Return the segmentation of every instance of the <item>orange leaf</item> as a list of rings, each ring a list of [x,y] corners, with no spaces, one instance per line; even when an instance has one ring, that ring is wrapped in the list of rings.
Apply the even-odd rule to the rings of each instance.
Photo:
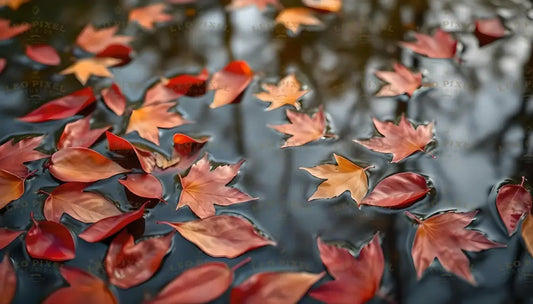
[[[114,83],[113,83],[110,88],[102,89],[102,96],[105,103],[114,113],[120,116],[124,113],[127,101],[125,97],[122,93],[119,87]]]
[[[533,256],[533,215],[529,214],[528,214],[522,225],[522,229],[521,234],[523,240],[530,255]]]
[[[105,58],[91,57],[77,60],[74,64],[70,66],[66,69],[60,72],[60,74],[65,75],[70,74],[74,74],[81,84],[85,85],[91,76],[108,77],[113,77],[112,73],[107,68],[117,64],[121,62],[121,59],[111,58]]]
[[[411,96],[417,88],[421,86],[422,74],[420,73],[413,73],[404,66],[398,63],[394,63],[394,72],[384,71],[376,71],[375,74],[377,77],[389,83],[381,88],[381,90],[375,96],[393,96],[400,95],[405,93],[409,96]]]
[[[0,0],[0,7],[4,6],[8,6],[13,10],[18,10],[18,9],[21,5],[30,1],[31,0]]]
[[[205,253],[213,257],[219,257],[234,258],[243,254],[248,251],[261,247],[269,245],[276,245],[273,241],[266,239],[255,230],[253,225],[249,221],[237,216],[223,215],[216,215],[207,218],[180,223],[159,222],[168,225],[174,228],[185,238],[196,245]]]
[[[260,11],[264,11],[267,7],[268,5],[272,5],[276,8],[281,8],[281,3],[280,5],[279,0],[232,0],[231,4],[226,7],[230,10],[233,10],[246,7],[253,5],[255,5]]]
[[[374,118],[373,119],[374,124],[379,133],[385,137],[375,137],[368,140],[353,140],[356,142],[374,151],[382,153],[389,153],[393,154],[393,158],[390,162],[394,163],[399,162],[408,156],[418,151],[424,151],[425,146],[432,140],[433,132],[433,123],[418,126],[416,130],[403,114],[399,123],[398,126],[391,122],[382,122]]]
[[[165,3],[157,3],[159,4],[154,4],[143,7],[136,8],[130,11],[129,16],[129,21],[135,21],[144,28],[150,30],[154,28],[154,24],[156,23],[169,21],[173,19],[172,15],[164,13],[165,7]]]
[[[67,124],[64,129],[60,138],[57,144],[57,148],[61,149],[69,147],[82,147],[87,148],[94,144],[96,141],[109,127],[102,128],[96,129],[91,129],[90,124],[91,118],[91,114],[89,116]]]
[[[347,159],[334,153],[333,154],[338,165],[328,164],[321,165],[310,168],[299,167],[304,170],[305,170],[317,178],[327,179],[320,184],[315,192],[308,200],[320,199],[337,197],[346,191],[349,191],[353,200],[358,204],[359,204],[368,191],[368,181],[365,172],[366,168],[364,169],[356,165]]]
[[[0,299],[0,304],[10,304],[15,296],[17,284],[17,279],[16,274],[11,261],[7,253],[6,252],[0,265],[0,294],[2,295]]]
[[[236,102],[239,96],[242,94],[253,78],[253,72],[245,61],[232,61],[221,70],[214,74],[208,85],[208,90],[215,90],[214,101],[210,104],[210,108],[215,108]]]
[[[173,137],[173,142],[174,142],[171,159],[167,159],[164,155],[155,152],[156,165],[163,170],[171,170],[182,171],[188,169],[192,165],[199,155],[201,149],[209,139],[209,137],[203,137],[196,139],[181,133],[176,133]]]
[[[321,21],[313,15],[313,11],[311,9],[303,7],[290,7],[292,8],[287,8],[280,12],[274,22],[279,23],[295,34],[299,33],[301,25],[322,25]]]
[[[7,19],[0,18],[0,41],[10,39],[30,29],[31,25],[26,23],[14,26],[11,26],[11,21]]]
[[[292,73],[281,80],[280,81],[277,86],[270,84],[263,84],[262,87],[266,92],[262,92],[254,95],[259,99],[266,102],[271,102],[271,103],[267,110],[272,110],[280,107],[284,105],[291,105],[298,109],[300,108],[300,104],[298,102],[309,90],[301,90],[301,85]]]
[[[457,41],[448,33],[439,28],[435,33],[434,36],[429,36],[424,34],[414,33],[417,40],[416,42],[401,42],[402,45],[412,50],[417,53],[424,55],[431,58],[453,58],[456,53]]]
[[[54,66],[60,64],[61,60],[56,50],[52,47],[48,45],[27,45],[26,48],[26,55],[31,59],[41,64]]]
[[[108,47],[112,45],[126,45],[134,38],[127,36],[115,35],[118,30],[118,26],[119,25],[101,29],[96,28],[90,24],[87,24],[77,37],[76,42],[81,48],[88,52],[93,53],[99,53],[103,51]]]
[[[342,8],[342,0],[302,0],[303,4],[307,6],[321,11],[332,12],[339,12]]]
[[[1,209],[8,205],[10,202],[19,198],[23,195],[24,191],[24,178],[21,178],[7,171],[0,169],[0,209]]]
[[[129,174],[125,180],[118,180],[121,184],[134,194],[141,197],[148,198],[158,199],[162,200],[163,188],[160,181],[154,176],[150,174]]]
[[[13,140],[0,145],[0,169],[10,173],[21,178],[26,178],[28,174],[28,171],[24,163],[44,158],[50,156],[35,150],[40,144],[44,136],[38,136],[34,137],[23,139],[17,142]]]
[[[282,125],[268,125],[268,127],[272,128],[282,133],[292,135],[280,148],[299,146],[323,138],[326,134],[326,120],[321,106],[318,112],[314,114],[311,117],[305,114],[287,110],[286,114],[291,123]]]
[[[51,163],[49,167],[50,173],[55,177],[63,181],[72,182],[92,182],[111,177],[117,174],[129,172],[129,170],[123,168],[114,162],[97,152],[87,148],[69,147],[60,150],[52,155],[51,159]]]

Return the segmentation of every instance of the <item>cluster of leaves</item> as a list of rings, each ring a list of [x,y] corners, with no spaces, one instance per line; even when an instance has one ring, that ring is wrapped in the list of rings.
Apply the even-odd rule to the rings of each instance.
[[[25,180],[34,176],[24,164],[48,157],[44,170],[63,183],[50,192],[40,191],[47,196],[43,209],[44,221],[31,216],[32,226],[27,232],[0,227],[0,250],[22,235],[27,252],[32,258],[63,262],[76,257],[76,243],[71,231],[60,221],[64,214],[89,225],[78,237],[90,244],[112,238],[104,263],[110,283],[125,290],[150,280],[172,247],[174,231],[165,235],[145,237],[136,242],[127,227],[145,216],[146,210],[165,202],[165,192],[158,176],[162,174],[175,174],[181,187],[177,208],[188,207],[199,219],[186,222],[158,222],[169,226],[208,255],[214,257],[236,258],[253,249],[277,245],[247,219],[236,215],[216,215],[214,205],[227,206],[257,199],[228,184],[236,177],[243,162],[213,167],[207,153],[201,156],[202,149],[209,141],[208,137],[195,138],[181,133],[174,134],[172,153],[169,157],[132,143],[120,136],[120,130],[109,131],[110,127],[91,129],[91,113],[82,119],[66,124],[53,154],[49,155],[36,151],[44,136],[12,140],[0,146],[0,209],[24,195]],[[102,102],[126,123],[125,133],[137,132],[140,137],[159,146],[159,128],[173,128],[190,122],[174,111],[179,97],[203,95],[214,90],[214,97],[210,107],[215,108],[238,102],[244,91],[253,81],[254,73],[245,61],[234,61],[212,75],[205,69],[196,75],[179,75],[170,79],[163,79],[147,91],[140,107],[132,108],[117,83],[96,93],[90,86],[50,101],[21,117],[20,121],[35,124],[72,117],[96,102]],[[463,250],[476,251],[505,246],[487,239],[483,233],[466,228],[474,219],[476,211],[462,213],[449,210],[422,218],[405,211],[418,225],[411,253],[419,279],[436,257],[445,269],[475,285],[469,261]],[[323,180],[308,200],[334,198],[348,191],[356,204],[395,209],[409,208],[429,193],[428,177],[412,172],[397,173],[383,179],[368,194],[368,166],[362,167],[335,153],[335,164],[324,164],[302,169]],[[355,258],[347,249],[316,239],[320,257],[333,281],[324,282],[309,292],[310,297],[329,303],[364,303],[379,293],[385,262],[377,233]],[[267,111],[288,105],[297,111],[287,110],[288,124],[268,126],[290,136],[281,148],[299,146],[336,135],[328,133],[326,114],[321,106],[312,116],[300,111],[300,101],[308,91],[292,73],[281,79],[277,85],[264,83],[255,97],[270,104]],[[60,73],[73,73],[84,86],[91,76],[112,77],[109,67],[127,64],[133,51],[128,44],[134,37],[116,35],[118,27],[98,29],[88,24],[77,37],[76,45],[95,56],[81,59]],[[204,303],[219,297],[232,285],[234,272],[246,259],[232,269],[222,262],[206,263],[184,271],[151,299],[149,303]],[[326,274],[299,272],[261,272],[253,275],[231,290],[231,303],[295,303]],[[433,123],[415,125],[403,115],[398,123],[373,119],[374,126],[381,135],[356,142],[376,152],[392,154],[392,163],[399,162],[417,152],[423,152],[433,139]],[[104,281],[82,270],[61,265],[61,274],[69,285],[50,294],[44,303],[69,302],[116,303],[117,300]],[[521,219],[527,216],[521,234],[533,254],[533,221],[531,213],[532,198],[523,181],[520,185],[506,184],[499,189],[496,206],[509,235],[513,234]],[[275,19],[296,34],[303,25],[320,25],[314,13],[338,12],[341,8],[341,0],[303,1],[308,7],[284,8]],[[449,34],[439,29],[434,36],[416,34],[417,41],[401,44],[417,53],[433,58],[456,58],[457,41]],[[376,76],[388,82],[376,95],[380,96],[411,95],[421,86],[422,73],[413,73],[397,62],[393,72],[376,71]],[[118,182],[134,195],[148,202],[125,213],[104,195],[84,190],[93,183],[121,175]],[[155,4],[131,10],[128,19],[146,29],[152,29],[156,23],[170,21],[172,16],[165,13],[165,4]],[[506,34],[498,19],[476,21],[476,32],[482,46]],[[3,297],[10,303],[16,288],[16,275],[7,253],[0,265]],[[26,56],[44,65],[59,65],[60,57],[52,47],[44,45],[26,47]],[[30,25],[11,26],[9,20],[0,20],[1,40],[10,39],[29,29]],[[268,4],[281,9],[277,0],[235,0],[228,8],[235,9],[253,4],[263,10]],[[90,148],[105,135],[111,158]],[[7,1],[11,8],[17,8],[21,1]]]

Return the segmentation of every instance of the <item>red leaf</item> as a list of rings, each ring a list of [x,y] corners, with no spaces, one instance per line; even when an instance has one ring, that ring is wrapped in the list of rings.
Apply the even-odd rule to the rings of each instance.
[[[52,261],[64,261],[74,259],[75,255],[75,244],[72,236],[70,232],[66,227],[59,223],[48,221],[36,221],[33,217],[33,212],[31,216],[34,224],[28,232],[25,239],[27,252],[32,258],[49,260]]]
[[[232,61],[220,71],[214,74],[208,85],[208,90],[215,90],[215,93],[213,101],[210,106],[210,108],[215,108],[235,102],[237,98],[242,94],[253,78],[253,72],[245,61]]]
[[[493,18],[491,19],[484,19],[475,21],[475,34],[478,39],[480,47],[491,43],[505,36],[505,29],[501,22],[499,18]]]
[[[127,289],[142,283],[151,278],[159,268],[165,255],[169,252],[174,232],[162,237],[154,237],[140,241],[135,244],[133,236],[125,229],[113,239],[111,243],[105,259],[105,268],[111,283],[123,289]]]
[[[96,141],[109,127],[95,129],[91,129],[90,123],[92,115],[67,124],[64,129],[60,138],[57,144],[57,148],[61,149],[69,147],[77,147],[88,148],[93,145]]]
[[[129,174],[125,180],[119,180],[120,183],[135,195],[146,198],[158,199],[162,200],[163,188],[160,181],[154,176],[150,174]]]
[[[373,191],[360,203],[363,205],[369,205],[390,208],[404,208],[409,206],[413,203],[427,194],[430,190],[427,185],[425,177],[414,173],[406,172],[392,175],[387,177],[377,184]]]
[[[110,151],[116,152],[122,155],[129,156],[133,153],[136,157],[140,166],[145,172],[150,173],[153,169],[155,165],[155,159],[152,153],[143,149],[137,147],[132,144],[128,141],[110,132],[106,132],[106,136],[108,141]]]
[[[50,173],[55,177],[63,181],[70,182],[92,182],[108,178],[117,174],[129,172],[129,170],[123,168],[111,160],[93,150],[87,148],[69,147],[60,150],[54,153],[51,158],[51,163],[49,167]]]
[[[1,295],[0,300],[0,304],[10,304],[12,301],[15,295],[17,284],[17,279],[16,274],[11,261],[7,253],[6,253],[0,265],[0,293]]]
[[[105,103],[114,113],[120,116],[124,113],[127,101],[125,97],[122,93],[119,87],[114,83],[113,83],[110,88],[102,89],[102,96]]]
[[[145,304],[166,304],[170,303],[175,304],[207,303],[221,296],[231,285],[233,278],[233,272],[225,263],[219,262],[210,262],[186,270],[162,289],[158,296]]]
[[[254,5],[261,11],[263,11],[268,7],[266,6],[271,5],[277,8],[281,8],[282,6],[279,2],[279,0],[232,0],[231,4],[227,6],[227,9],[232,10],[238,9],[249,6]]]
[[[391,122],[382,122],[373,117],[374,124],[379,133],[385,137],[375,137],[368,140],[353,140],[356,142],[368,148],[377,152],[394,154],[391,163],[395,163],[418,151],[426,152],[422,149],[432,140],[433,132],[433,122],[427,125],[420,125],[415,129],[403,114],[398,126]]]
[[[41,64],[55,66],[60,64],[61,60],[56,50],[52,47],[48,45],[26,45],[26,55],[31,59]]]
[[[269,245],[275,245],[276,243],[265,238],[256,232],[253,225],[249,221],[237,216],[223,215],[217,215],[206,218],[187,222],[179,223],[159,222],[168,225],[176,229],[182,236],[196,245],[204,252],[213,257],[221,257],[234,258],[250,250]]]
[[[173,145],[172,156],[170,160],[159,153],[155,154],[156,164],[158,167],[164,170],[170,170],[183,171],[189,168],[194,162],[197,159],[201,149],[209,139],[209,137],[203,137],[196,139],[181,133],[176,133],[173,137],[174,147]]]
[[[14,26],[11,26],[11,21],[7,19],[0,18],[0,41],[10,39],[30,29],[31,25],[26,23]]]
[[[406,93],[409,97],[413,94],[416,89],[420,87],[422,79],[422,75],[420,72],[416,73],[413,73],[404,66],[398,63],[394,63],[394,72],[386,71],[376,71],[375,74],[377,77],[389,83],[381,88],[381,90],[375,96],[393,96],[400,95]]]
[[[1,209],[8,205],[10,202],[19,198],[24,194],[24,178],[21,178],[4,170],[0,169],[0,209]]]
[[[0,58],[0,72],[1,74],[7,64],[7,60],[4,58]]]
[[[412,256],[417,273],[417,277],[420,279],[425,271],[436,258],[438,259],[445,270],[454,273],[474,285],[476,284],[475,280],[471,272],[469,260],[462,250],[475,252],[496,247],[505,247],[505,245],[488,240],[482,233],[472,230],[466,228],[473,220],[477,212],[459,213],[448,211],[430,217],[424,220],[418,218],[406,211],[407,215],[419,224],[414,240],[412,248]]]
[[[310,287],[323,277],[324,273],[315,274],[304,272],[265,272],[254,274],[238,286],[232,289],[230,302],[231,304],[252,303],[257,303],[272,304],[279,303],[288,304],[297,303],[306,293]]]
[[[90,24],[88,24],[82,31],[78,36],[76,42],[81,48],[88,52],[93,53],[99,53],[105,51],[109,46],[114,45],[121,45],[128,44],[134,37],[122,36],[118,35],[114,36],[118,30],[118,26],[119,25],[101,29],[97,29]]]
[[[28,174],[28,170],[24,164],[24,163],[44,158],[50,156],[35,150],[40,144],[44,136],[38,136],[36,137],[26,138],[16,142],[13,140],[0,145],[0,169],[4,170],[21,178],[25,178]]]
[[[384,259],[378,236],[376,234],[371,241],[361,249],[358,258],[353,257],[348,250],[332,245],[325,244],[319,237],[317,242],[321,258],[329,273],[335,280],[323,284],[309,293],[310,296],[325,303],[348,304],[365,303],[373,298],[379,289],[384,270]]]
[[[177,209],[185,206],[189,206],[191,210],[200,218],[204,218],[215,214],[215,209],[214,204],[227,206],[256,199],[234,188],[226,186],[229,182],[235,178],[244,160],[236,164],[220,166],[212,170],[206,153],[203,158],[194,164],[186,177],[179,176],[182,188],[178,204]]]
[[[126,213],[119,215],[106,218],[101,220],[90,226],[83,232],[79,234],[79,237],[84,240],[91,243],[98,242],[105,239],[121,230],[129,224],[137,220],[142,218],[145,210],[146,202],[138,210],[131,212]]]
[[[57,290],[44,300],[43,304],[71,303],[88,304],[96,303],[101,304],[118,304],[118,301],[102,280],[83,270],[63,265],[60,269],[61,274],[63,277],[70,285],[69,287],[63,287]]]
[[[61,119],[71,117],[93,103],[96,99],[93,93],[93,89],[90,87],[86,87],[68,95],[48,102],[22,117],[18,118],[18,120],[29,122],[42,122]]]
[[[496,204],[499,214],[507,229],[508,234],[512,235],[515,231],[519,222],[525,215],[531,211],[532,205],[532,197],[528,190],[523,185],[526,178],[522,177],[522,183],[518,185],[505,185],[499,189],[496,200]]]
[[[25,231],[20,231],[12,230],[5,228],[0,228],[0,250],[7,246],[21,234]]]
[[[107,47],[102,51],[96,54],[96,57],[105,58],[113,58],[121,60],[120,62],[114,65],[113,66],[113,67],[122,66],[130,62],[131,61],[131,57],[130,57],[133,50],[130,46],[119,44],[112,44]]]
[[[416,33],[415,32],[415,36],[418,42],[401,42],[402,45],[412,50],[417,53],[424,55],[431,58],[453,58],[456,53],[457,41],[448,33],[439,28],[435,33],[434,36],[429,36],[424,34]]]
[[[58,222],[63,214],[65,213],[82,222],[88,223],[92,223],[111,216],[121,215],[121,213],[113,203],[101,195],[96,193],[88,192],[83,191],[89,184],[72,182],[63,184],[54,189],[45,202],[43,213],[47,220],[51,221]]]
[[[206,81],[209,77],[209,73],[207,69],[203,69],[199,74],[195,76],[189,75],[179,75],[175,77],[168,79],[164,84],[166,88],[171,89],[175,93],[181,96],[185,95],[188,96],[195,96],[204,95],[206,92]]]

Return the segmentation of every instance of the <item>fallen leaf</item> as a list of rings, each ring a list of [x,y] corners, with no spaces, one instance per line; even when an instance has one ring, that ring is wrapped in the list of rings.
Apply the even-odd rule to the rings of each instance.
[[[114,83],[113,83],[110,88],[102,89],[102,96],[105,103],[114,113],[120,116],[124,113],[126,106],[127,101],[125,97],[122,93],[119,87]]]
[[[63,278],[69,283],[70,287],[62,287],[54,292],[44,300],[43,304],[71,303],[88,304],[94,303],[103,304],[118,304],[118,301],[102,280],[89,273],[77,268],[69,267],[71,266],[61,265],[60,271]]]
[[[0,58],[0,73],[2,73],[2,72],[6,66],[7,64],[7,60],[4,58]]]
[[[510,184],[502,186],[498,191],[496,199],[496,206],[499,214],[508,232],[509,236],[515,232],[519,222],[525,215],[530,213],[532,206],[532,197],[529,191],[524,187],[525,177],[522,177],[522,182],[518,185],[510,185]]]
[[[82,191],[90,184],[84,183],[71,182],[60,185],[49,194],[45,202],[43,212],[46,219],[55,222],[59,222],[61,217],[64,213],[68,214],[75,219],[85,223],[92,223],[108,217],[122,214],[113,203],[101,195],[96,193]]]
[[[54,153],[51,158],[51,162],[48,168],[51,174],[58,179],[67,182],[92,182],[108,178],[117,174],[129,172],[129,170],[123,168],[111,160],[93,150],[87,148],[73,147],[69,147],[60,150]]]
[[[468,259],[462,250],[475,252],[496,247],[505,247],[505,245],[488,240],[485,235],[477,231],[471,230],[466,228],[473,220],[477,211],[465,213],[461,213],[450,211],[431,216],[423,221],[406,210],[406,214],[417,222],[419,226],[416,232],[412,248],[412,256],[415,267],[417,271],[417,276],[419,280],[425,271],[436,258],[437,258],[445,270],[451,272],[475,285],[476,283],[470,269],[470,264]]]
[[[31,25],[27,23],[24,23],[19,25],[11,26],[11,20],[0,18],[0,41],[10,39],[30,29]]]
[[[85,85],[91,76],[108,77],[113,77],[112,73],[108,69],[108,67],[111,67],[121,62],[121,59],[111,58],[105,58],[91,57],[77,60],[77,61],[66,69],[59,73],[63,75],[72,74],[79,80],[82,85]]]
[[[26,249],[28,253],[32,258],[41,259],[59,262],[74,259],[75,255],[75,244],[72,236],[69,230],[64,226],[62,224],[50,221],[36,221],[34,218],[32,212],[31,217],[33,225],[28,232],[25,239]]]
[[[337,197],[346,191],[349,191],[353,200],[359,204],[363,198],[367,194],[368,186],[368,181],[365,172],[367,168],[362,168],[356,165],[347,159],[334,153],[333,154],[338,165],[326,164],[309,168],[299,167],[314,176],[321,179],[326,179],[318,187],[311,197],[307,200],[321,199]]]
[[[26,45],[26,55],[31,59],[41,64],[55,66],[60,64],[61,60],[56,50],[52,47],[48,45]]]
[[[375,137],[368,140],[353,140],[356,142],[364,146],[369,149],[382,153],[390,153],[394,155],[390,163],[396,163],[402,160],[408,156],[418,151],[426,152],[423,150],[427,144],[432,140],[433,132],[433,122],[426,125],[420,125],[415,129],[411,123],[402,115],[399,123],[397,126],[392,122],[382,122],[373,117],[373,122],[378,132],[384,136],[382,137]]]
[[[215,108],[229,104],[234,103],[243,92],[253,79],[253,72],[245,61],[232,61],[221,70],[214,74],[208,85],[208,90],[215,90],[213,102],[210,104],[210,108]]]
[[[254,5],[261,11],[264,11],[267,7],[269,5],[273,6],[276,8],[280,8],[282,7],[278,0],[232,0],[231,4],[227,5],[227,9],[232,10],[238,9]]]
[[[446,32],[439,28],[433,36],[425,35],[426,34],[414,33],[417,40],[416,42],[401,42],[401,45],[410,49],[415,52],[426,56],[430,58],[452,58],[456,55],[457,42],[450,34]]]
[[[209,139],[209,137],[201,137],[196,139],[181,133],[176,133],[173,137],[173,147],[171,159],[167,159],[164,155],[157,153],[155,155],[156,163],[157,167],[166,170],[170,170],[183,171],[189,168],[194,162],[197,159],[201,149]]]
[[[9,204],[10,202],[19,198],[23,195],[24,191],[24,181],[25,179],[10,173],[10,172],[0,169],[0,210]]]
[[[13,10],[18,10],[18,9],[21,5],[30,1],[31,0],[0,0],[0,7],[4,6],[8,6]]]
[[[84,240],[91,243],[98,242],[109,237],[113,235],[121,230],[129,224],[137,220],[142,218],[144,214],[146,203],[137,210],[119,215],[106,218],[99,221],[88,227],[86,230],[79,234],[79,237]]]
[[[157,23],[166,22],[172,20],[173,16],[165,13],[165,3],[158,3],[142,7],[136,8],[130,11],[129,16],[129,21],[135,21],[144,28],[150,30],[154,29],[154,24]]]
[[[10,304],[15,296],[17,284],[17,279],[16,274],[11,261],[7,253],[5,253],[4,257],[0,265],[0,293],[2,296],[0,299],[0,304]]]
[[[18,141],[12,140],[1,145],[0,146],[0,170],[4,170],[20,178],[25,178],[28,174],[28,170],[24,164],[24,163],[48,157],[48,155],[35,150],[41,143],[43,136],[35,136],[37,137],[26,138]]]
[[[155,159],[152,153],[148,151],[135,146],[128,141],[110,132],[106,132],[106,135],[109,147],[109,150],[115,152],[124,156],[130,161],[134,153],[139,165],[145,172],[151,173],[155,165]]]
[[[0,250],[6,247],[7,246],[21,234],[25,231],[18,231],[5,228],[0,228]],[[1,274],[0,277],[2,277]]]
[[[286,105],[293,105],[296,109],[300,109],[300,105],[298,102],[309,90],[301,90],[301,85],[296,78],[294,74],[290,74],[281,80],[280,81],[277,86],[270,84],[263,84],[262,87],[266,92],[262,92],[254,95],[259,99],[265,102],[269,102],[271,103],[267,109],[269,111],[280,107]]]
[[[280,303],[287,304],[295,304],[304,296],[311,286],[323,277],[324,272],[316,274],[304,272],[261,272],[253,275],[237,286],[232,289],[230,299],[230,304],[251,303],[274,304]]]
[[[18,118],[18,120],[29,122],[42,122],[61,119],[71,117],[96,101],[93,91],[91,87],[87,87],[53,100],[46,103],[22,117]]]
[[[394,96],[404,94],[404,93],[411,97],[415,90],[421,86],[422,77],[422,73],[413,73],[404,66],[398,63],[394,63],[394,72],[384,71],[376,71],[375,74],[377,77],[389,83],[381,88],[381,90],[375,96]]]
[[[160,181],[154,176],[150,174],[129,174],[125,180],[119,180],[120,185],[121,184],[134,194],[140,197],[146,198],[157,199],[163,200],[162,196],[163,194],[163,188]]]
[[[126,133],[137,131],[140,137],[159,145],[159,128],[173,128],[190,122],[175,112],[169,112],[168,110],[174,107],[176,103],[171,102],[167,103],[161,103],[142,107],[132,111]]]
[[[120,60],[120,62],[112,66],[117,67],[125,65],[131,61],[131,55],[135,52],[131,47],[127,45],[117,44],[112,44],[107,47],[102,51],[96,54],[96,57],[101,58],[112,58]]]
[[[242,160],[236,164],[220,166],[212,170],[206,153],[204,157],[194,164],[186,177],[179,176],[182,189],[177,207],[178,209],[187,205],[199,218],[205,218],[216,214],[214,204],[226,206],[253,200],[255,199],[235,188],[226,186],[229,182],[235,178],[244,160]]]
[[[522,230],[521,232],[522,238],[530,255],[533,256],[533,215],[529,214],[528,214],[522,225]]]
[[[362,200],[361,205],[369,205],[390,208],[403,208],[411,206],[415,202],[426,195],[431,190],[427,185],[426,180],[423,176],[409,172],[405,172],[392,175],[387,177],[378,183],[371,193],[364,199]]]
[[[342,8],[342,0],[302,0],[303,4],[311,8],[313,8],[321,11],[332,12],[339,12]]]
[[[152,237],[135,243],[134,238],[125,228],[122,232],[115,236],[110,245],[105,260],[105,268],[109,278],[110,283],[124,289],[127,289],[140,284],[150,279],[159,268],[165,255],[169,252],[171,245],[174,232],[161,237]]]
[[[169,102],[179,98],[182,96],[198,96],[206,93],[206,81],[209,76],[209,72],[205,69],[195,76],[191,75],[181,75],[168,79],[164,78],[154,86],[147,90],[143,104],[144,106],[152,104]]]
[[[274,129],[279,132],[291,135],[281,147],[282,148],[298,146],[326,137],[330,137],[331,135],[326,134],[326,119],[322,107],[319,107],[319,111],[311,116],[309,116],[303,113],[299,113],[295,111],[286,110],[286,114],[291,123],[280,125],[269,125],[267,126]]]
[[[225,263],[219,262],[209,262],[186,270],[164,287],[155,298],[145,304],[169,304],[167,303],[178,304],[207,303],[221,296],[231,285],[233,278],[233,272]]]
[[[323,23],[317,18],[313,15],[313,11],[311,9],[303,7],[290,7],[292,8],[287,8],[280,12],[274,22],[279,23],[295,34],[298,34],[302,25],[322,25]]]
[[[276,243],[265,238],[256,231],[252,223],[247,220],[237,216],[223,215],[216,215],[202,219],[180,223],[160,222],[159,223],[166,224],[176,229],[183,237],[196,245],[205,253],[213,257],[219,257],[234,258],[254,249],[269,245],[275,245]]]
[[[118,25],[106,28],[98,29],[90,24],[87,24],[77,37],[76,42],[82,49],[88,52],[93,53],[99,53],[103,51],[107,48],[112,45],[127,45],[134,38],[132,37],[119,35],[115,36],[115,35],[118,30]]]
[[[478,39],[480,47],[491,43],[505,36],[505,28],[502,24],[500,19],[496,17],[497,18],[476,20],[475,23],[475,31],[474,33]]]
[[[57,144],[57,149],[61,149],[69,147],[79,147],[88,148],[94,144],[99,137],[110,128],[109,126],[104,128],[91,129],[90,123],[92,115],[67,124],[64,129],[60,138]]]
[[[379,290],[385,266],[383,253],[380,245],[378,236],[374,235],[373,239],[366,245],[361,250],[357,259],[346,249],[324,243],[319,237],[317,241],[321,259],[334,281],[330,281],[323,284],[309,292],[310,296],[318,300],[327,303],[344,304],[350,304],[365,303],[371,300]]]

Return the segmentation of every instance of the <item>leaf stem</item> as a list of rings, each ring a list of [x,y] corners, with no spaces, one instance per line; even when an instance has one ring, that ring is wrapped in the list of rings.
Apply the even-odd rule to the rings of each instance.
[[[251,261],[251,257],[249,257],[245,259],[238,263],[234,266],[231,268],[232,272],[234,272],[239,268],[248,263]]]
[[[414,220],[419,224],[422,224],[422,221],[417,217],[408,211],[405,211],[405,214],[410,218]]]

